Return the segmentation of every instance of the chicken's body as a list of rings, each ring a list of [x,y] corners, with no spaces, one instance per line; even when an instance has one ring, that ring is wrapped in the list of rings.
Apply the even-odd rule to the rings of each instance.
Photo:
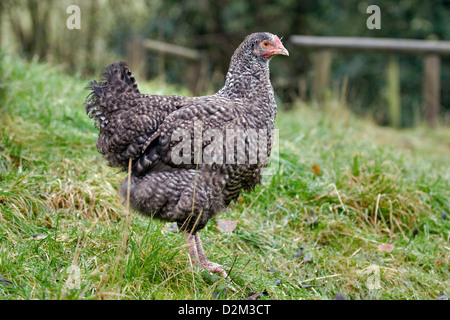
[[[146,95],[139,92],[134,78],[125,63],[115,63],[107,67],[104,82],[91,82],[92,93],[87,100],[86,110],[90,117],[95,118],[99,133],[97,148],[111,166],[127,170],[130,158],[132,162],[132,173],[129,190],[127,178],[121,185],[121,193],[124,198],[129,194],[130,206],[143,214],[162,220],[177,222],[180,230],[184,231],[190,247],[189,252],[196,262],[211,271],[225,273],[219,265],[207,261],[197,232],[202,229],[211,218],[237,198],[242,190],[251,191],[261,180],[262,172],[270,155],[276,110],[276,105],[269,75],[269,60],[273,54],[288,54],[278,37],[268,33],[258,33],[248,36],[235,52],[232,58],[224,87],[214,95],[197,97]],[[259,146],[262,137],[266,146]]]

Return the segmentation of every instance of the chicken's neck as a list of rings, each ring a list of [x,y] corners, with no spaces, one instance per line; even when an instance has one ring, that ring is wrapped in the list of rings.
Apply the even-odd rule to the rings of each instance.
[[[273,127],[274,120],[276,113],[276,104],[273,89],[270,80],[269,66],[267,61],[265,64],[249,63],[242,61],[239,63],[231,63],[230,67],[227,73],[226,81],[224,87],[217,93],[223,94],[232,99],[240,99],[247,107],[247,116],[254,117],[256,122],[262,122],[257,124],[258,127]]]
[[[255,63],[247,63],[243,61],[239,63],[231,63],[226,76],[226,81],[224,87],[218,92],[226,94],[231,98],[253,99],[253,95],[257,93],[260,94],[267,90],[265,89],[268,87],[272,88],[270,81],[270,79],[268,63],[262,65]],[[273,95],[273,90],[268,93]]]

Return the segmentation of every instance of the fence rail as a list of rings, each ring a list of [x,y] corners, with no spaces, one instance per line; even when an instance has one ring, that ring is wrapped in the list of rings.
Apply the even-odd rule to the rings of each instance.
[[[329,37],[307,36],[301,36],[295,35],[290,37],[289,41],[295,45],[300,46],[314,48],[324,48],[357,51],[385,52],[390,53],[421,54],[437,54],[441,56],[450,56],[450,42],[446,41],[419,40],[405,39],[379,38],[355,37]]]
[[[203,91],[205,87],[208,64],[207,60],[201,51],[164,42],[150,39],[135,38],[127,42],[127,61],[130,66],[131,70],[137,70],[136,73],[143,77],[147,77],[149,71],[146,62],[145,54],[148,51],[156,52],[160,58],[160,63],[164,63],[164,56],[172,56],[186,61],[186,71],[184,74],[186,86],[196,95]],[[164,73],[164,67],[157,71],[160,73]]]

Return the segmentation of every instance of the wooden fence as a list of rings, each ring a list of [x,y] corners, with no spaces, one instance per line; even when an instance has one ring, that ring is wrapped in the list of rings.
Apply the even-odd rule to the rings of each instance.
[[[149,71],[145,57],[147,50],[158,53],[160,67],[164,62],[166,56],[172,56],[177,58],[186,60],[186,72],[184,73],[186,86],[196,95],[202,92],[205,89],[208,64],[206,57],[201,51],[188,48],[159,41],[147,39],[136,38],[129,41],[126,47],[127,62],[133,72],[141,76],[146,78]],[[164,65],[156,71],[151,71],[160,75],[158,76],[163,76],[164,72]]]
[[[419,55],[424,55],[423,71],[423,104],[424,116],[428,124],[433,126],[437,123],[440,107],[440,60],[442,56],[450,56],[450,42],[444,41],[411,40],[403,39],[369,38],[335,37],[327,37],[305,36],[294,35],[290,37],[289,41],[296,46],[318,50],[314,63],[314,77],[312,89],[313,97],[320,101],[329,85],[329,79],[331,64],[331,50],[338,50],[356,52],[378,52],[392,54],[397,53]],[[400,90],[399,84],[398,65],[396,59],[391,58],[389,62],[389,68],[394,71],[389,72],[388,80],[393,82],[392,87],[396,87]],[[391,114],[399,113],[399,98],[388,99]],[[399,119],[391,119],[393,126],[399,126]]]

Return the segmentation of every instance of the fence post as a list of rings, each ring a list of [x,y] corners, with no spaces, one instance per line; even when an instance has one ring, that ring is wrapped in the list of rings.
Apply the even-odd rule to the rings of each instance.
[[[429,126],[434,127],[437,123],[439,114],[440,104],[440,55],[433,53],[425,54],[424,61],[423,86],[423,102],[424,116]]]
[[[402,124],[401,94],[400,87],[399,65],[397,59],[394,55],[390,55],[388,63],[387,74],[387,88],[386,95],[388,107],[388,120],[390,125],[396,128],[400,128]]]
[[[317,101],[321,101],[324,99],[324,95],[329,86],[329,79],[331,63],[331,53],[330,49],[326,48],[324,49],[320,49],[316,54],[314,58],[314,75],[312,91],[313,95],[313,99]]]
[[[142,39],[137,38],[133,38],[126,43],[126,54],[127,64],[134,75],[142,79],[147,79],[146,56],[146,51],[143,45]]]

